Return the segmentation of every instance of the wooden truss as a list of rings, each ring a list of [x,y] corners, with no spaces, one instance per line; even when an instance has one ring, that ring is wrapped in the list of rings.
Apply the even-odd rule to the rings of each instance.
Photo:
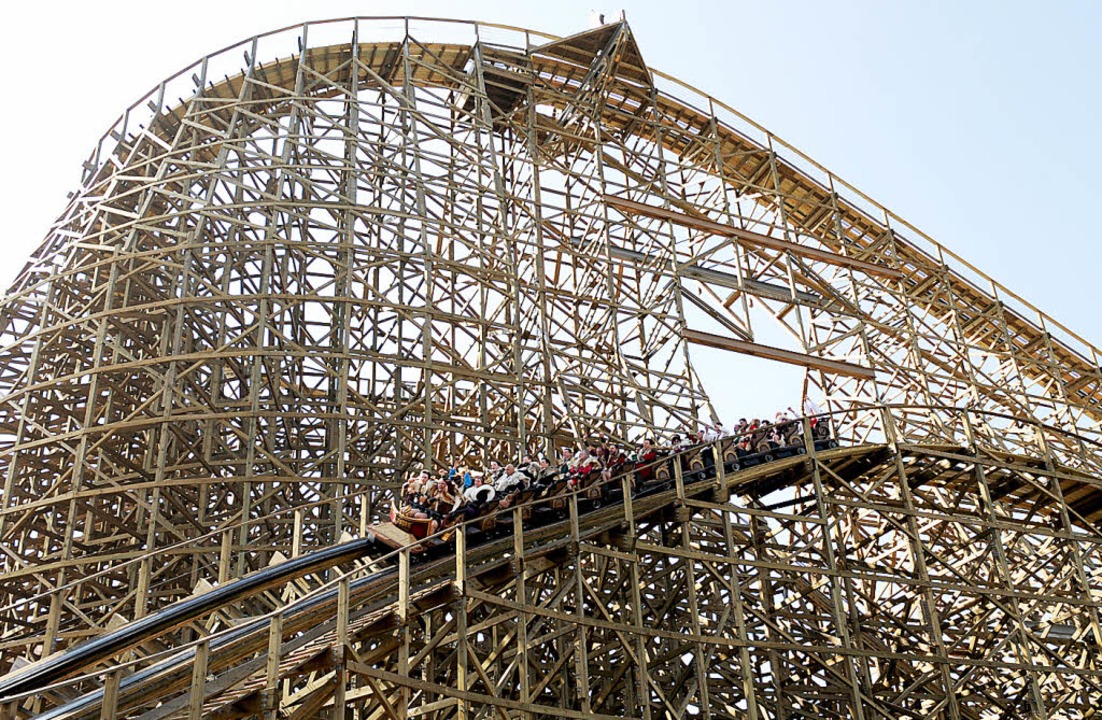
[[[1089,717],[1102,689],[1096,661],[1100,631],[1096,579],[1102,568],[1098,537],[1082,533],[1070,497],[1091,479],[1042,465],[1023,467],[1015,457],[948,447],[869,445],[818,452],[809,444],[807,454],[690,484],[678,473],[667,491],[583,513],[576,494],[557,522],[526,529],[520,508],[511,510],[515,533],[469,549],[461,532],[440,559],[414,566],[408,548],[384,557],[284,576],[191,616],[183,627],[171,625],[112,647],[97,666],[33,696],[68,718],[331,717],[791,718],[810,717]]]
[[[846,449],[629,505],[476,550],[426,568],[403,570],[370,592],[352,593],[357,573],[297,580],[130,647],[53,694],[6,705],[12,712],[33,713],[105,683],[103,713],[318,716],[345,706],[358,717],[1023,717],[1087,717],[1098,703],[1100,357],[1095,348],[733,110],[647,68],[626,22],[559,39],[499,26],[428,20],[358,19],[289,27],[200,60],[128,109],[85,164],[84,182],[0,305],[0,543],[0,671],[15,670],[275,562],[365,534],[411,467],[463,456],[474,462],[562,445],[598,433],[624,439],[690,426],[714,413],[691,358],[697,343],[805,367]],[[149,697],[127,700],[125,678],[177,647],[193,647]],[[273,625],[229,654],[204,638],[259,614]],[[344,589],[312,626],[291,621],[304,594],[333,581]],[[785,348],[761,340],[764,323],[787,330]]]

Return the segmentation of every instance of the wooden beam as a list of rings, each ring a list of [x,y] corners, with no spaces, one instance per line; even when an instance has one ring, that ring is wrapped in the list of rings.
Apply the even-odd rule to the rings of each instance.
[[[871,368],[847,362],[827,359],[805,354],[686,328],[682,333],[683,338],[689,342],[777,361],[811,368],[838,375],[844,375],[861,379],[875,379],[875,371]]]
[[[813,260],[843,267],[848,267],[869,274],[895,279],[903,278],[903,273],[899,270],[805,246],[716,222],[610,195],[603,195],[603,199],[606,204],[624,213],[644,216],[665,220],[713,234],[738,239],[742,241],[777,250],[789,252]]]

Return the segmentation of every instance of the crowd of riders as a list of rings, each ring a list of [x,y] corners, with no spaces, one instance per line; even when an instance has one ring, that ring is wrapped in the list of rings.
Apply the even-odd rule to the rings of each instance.
[[[643,437],[633,449],[604,436],[591,438],[585,445],[561,448],[556,456],[550,457],[543,453],[533,453],[503,465],[492,460],[479,469],[456,462],[432,470],[424,469],[404,483],[400,490],[397,508],[406,519],[426,524],[430,533],[437,529],[536,499],[552,497],[593,487],[601,487],[615,475],[633,471],[633,487],[640,490],[654,480],[661,457],[700,446],[704,466],[714,466],[711,447],[723,438],[730,438],[737,456],[768,452],[772,449],[802,444],[803,425],[790,407],[787,412],[778,412],[773,419],[741,419],[730,428],[718,423],[680,435],[675,433],[664,444],[651,437]],[[826,432],[826,421],[813,416],[808,419],[812,433],[817,436]],[[687,470],[687,454],[682,454],[682,465]]]

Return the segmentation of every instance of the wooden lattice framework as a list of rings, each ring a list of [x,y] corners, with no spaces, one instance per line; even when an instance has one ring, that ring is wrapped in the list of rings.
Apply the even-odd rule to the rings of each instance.
[[[0,520],[0,669],[9,670],[131,623],[211,586],[365,532],[409,467],[443,457],[488,458],[602,433],[625,439],[691,424],[714,413],[691,360],[698,344],[806,367],[813,393],[825,398],[844,447],[702,483],[582,516],[471,551],[413,570],[403,552],[396,573],[360,586],[378,563],[296,578],[125,648],[54,691],[9,699],[5,711],[33,714],[102,684],[101,700],[73,715],[334,717],[337,706],[358,717],[1090,717],[1102,697],[1100,690],[1099,351],[741,115],[648,68],[623,22],[562,39],[493,25],[426,20],[358,19],[289,27],[201,59],[128,109],[85,164],[84,183],[0,305],[0,443],[4,481]],[[191,648],[139,692],[126,678],[173,648]],[[301,614],[310,592],[336,587],[323,613]],[[765,322],[789,330],[790,347],[757,341]],[[266,624],[222,645],[217,638],[251,616]]]

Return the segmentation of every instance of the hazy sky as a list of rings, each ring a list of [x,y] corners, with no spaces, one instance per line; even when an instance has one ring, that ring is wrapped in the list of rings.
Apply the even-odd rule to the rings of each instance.
[[[815,1],[799,2],[638,2],[622,5],[648,63],[737,108],[1094,343],[1102,341],[1096,289],[1098,232],[1095,218],[1102,205],[1101,79],[1102,71],[1102,3]],[[566,0],[550,2],[245,2],[190,0],[178,3],[134,2],[36,3],[6,10],[8,75],[0,102],[5,171],[0,176],[0,208],[5,246],[0,262],[0,284],[8,285],[64,206],[66,193],[78,187],[80,166],[97,140],[123,109],[164,78],[202,56],[259,32],[304,21],[355,15],[422,15],[492,21],[565,35],[585,29],[591,8],[614,14],[621,7]]]

